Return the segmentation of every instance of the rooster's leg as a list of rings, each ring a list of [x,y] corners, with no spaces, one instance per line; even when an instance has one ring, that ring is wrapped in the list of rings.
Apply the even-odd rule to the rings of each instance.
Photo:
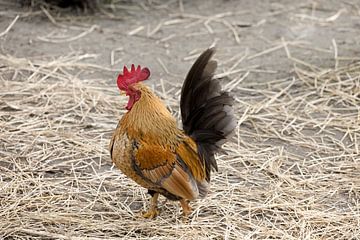
[[[186,217],[191,214],[192,210],[187,201],[188,200],[182,199],[180,201],[181,206],[183,210],[183,215]]]
[[[153,219],[151,218],[155,218],[159,213],[159,210],[157,208],[157,204],[159,193],[154,193],[150,201],[150,207],[147,212],[143,213],[143,217]]]

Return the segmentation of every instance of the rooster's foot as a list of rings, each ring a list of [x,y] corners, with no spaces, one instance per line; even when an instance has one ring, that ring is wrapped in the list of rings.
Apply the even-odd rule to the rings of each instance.
[[[187,201],[188,200],[182,199],[180,201],[181,206],[183,210],[183,213],[184,217],[188,217],[192,212],[192,210]]]
[[[157,209],[149,209],[149,210],[143,213],[142,216],[145,218],[152,219],[159,215],[160,211]]]
[[[157,202],[159,194],[160,193],[155,193],[152,197],[150,201],[150,207],[148,211],[143,213],[143,217],[146,218],[152,219],[159,215],[160,211],[157,208]]]

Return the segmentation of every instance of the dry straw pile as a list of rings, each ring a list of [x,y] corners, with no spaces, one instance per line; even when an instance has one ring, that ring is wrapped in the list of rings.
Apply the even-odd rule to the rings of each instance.
[[[224,82],[225,87],[234,92],[239,123],[231,142],[224,146],[229,155],[218,155],[220,172],[213,174],[211,193],[206,199],[193,202],[194,212],[187,221],[183,221],[178,204],[167,201],[161,204],[161,214],[156,220],[145,220],[138,215],[147,207],[147,191],[139,187],[112,167],[107,148],[111,133],[123,111],[126,99],[120,97],[114,82],[92,81],[78,77],[79,73],[102,68],[87,61],[92,55],[71,54],[54,59],[21,59],[6,55],[0,55],[0,239],[120,239],[270,239],[274,238],[293,239],[358,239],[360,235],[360,110],[360,64],[355,62],[335,69],[321,69],[305,63],[296,63],[288,78],[265,83],[240,84],[238,80]],[[178,117],[179,85],[162,84],[153,86],[159,95],[163,97]],[[101,70],[108,75],[115,74],[108,69]]]

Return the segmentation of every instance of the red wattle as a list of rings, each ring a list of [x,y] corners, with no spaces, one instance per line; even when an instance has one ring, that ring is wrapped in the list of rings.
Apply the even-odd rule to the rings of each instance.
[[[135,96],[133,95],[129,95],[129,98],[126,108],[128,111],[131,110],[131,109],[135,102]]]

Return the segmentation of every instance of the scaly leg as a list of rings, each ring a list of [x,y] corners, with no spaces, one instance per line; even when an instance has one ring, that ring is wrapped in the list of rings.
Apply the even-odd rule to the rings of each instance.
[[[149,218],[150,219],[154,218],[159,214],[159,210],[157,208],[157,203],[159,195],[159,193],[154,193],[154,194],[151,199],[150,202],[150,207],[147,212],[143,213],[143,217],[145,218]]]
[[[183,215],[186,217],[191,214],[192,210],[187,201],[188,200],[182,199],[180,201],[181,206],[183,210]]]

